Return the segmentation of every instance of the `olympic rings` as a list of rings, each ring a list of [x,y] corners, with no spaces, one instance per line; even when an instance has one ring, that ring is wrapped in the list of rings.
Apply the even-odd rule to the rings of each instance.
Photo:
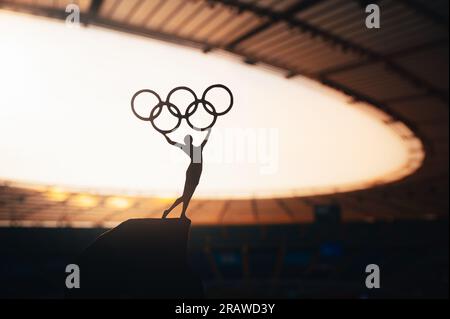
[[[218,116],[222,116],[230,111],[233,105],[233,96],[231,90],[224,85],[220,84],[210,85],[204,92],[201,99],[198,99],[194,91],[186,86],[177,87],[171,90],[168,95],[166,101],[162,101],[158,94],[152,90],[144,89],[136,92],[133,96],[131,102],[132,110],[135,116],[144,121],[150,121],[153,127],[160,133],[165,134],[175,131],[180,125],[182,120],[185,119],[190,127],[195,130],[200,131],[206,130],[214,126]],[[217,112],[213,104],[207,100],[207,93],[214,88],[224,89],[230,97],[230,104],[223,112]],[[158,102],[151,110],[149,116],[141,116],[135,109],[135,105],[134,105],[136,97],[143,93],[149,93],[153,95],[157,98]],[[177,124],[171,129],[164,130],[159,128],[153,121],[161,114],[163,107],[167,107],[168,111],[175,117],[177,118]],[[199,105],[201,103],[206,112],[213,116],[213,121],[206,127],[201,128],[197,127],[190,121],[190,117],[197,111]],[[193,102],[190,102],[183,115],[177,106],[170,102],[172,95],[176,92],[182,90],[189,92],[193,97]]]

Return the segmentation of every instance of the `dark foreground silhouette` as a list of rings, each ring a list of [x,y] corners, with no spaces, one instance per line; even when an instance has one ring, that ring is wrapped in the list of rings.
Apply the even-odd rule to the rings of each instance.
[[[85,250],[75,263],[80,266],[80,289],[66,289],[67,298],[203,298],[203,288],[200,279],[193,274],[187,262],[187,247],[190,225],[190,220],[186,218],[178,219],[131,219],[126,221],[102,235],[90,246]]]

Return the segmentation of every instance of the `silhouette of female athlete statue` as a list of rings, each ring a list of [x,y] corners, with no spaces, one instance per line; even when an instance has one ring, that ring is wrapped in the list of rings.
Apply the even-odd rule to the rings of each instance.
[[[150,121],[155,130],[162,134],[170,144],[179,147],[190,157],[191,161],[186,172],[186,178],[182,196],[175,200],[171,207],[164,211],[162,218],[166,218],[169,213],[182,202],[183,204],[182,212],[180,218],[186,218],[186,211],[190,201],[201,177],[203,160],[202,153],[210,135],[211,129],[214,125],[218,117],[223,115],[229,112],[233,105],[233,96],[231,90],[223,84],[215,84],[208,87],[203,93],[201,99],[198,98],[193,90],[184,86],[177,87],[171,90],[167,97],[166,101],[162,101],[160,97],[155,91],[147,89],[143,89],[136,92],[131,99],[131,107],[135,116],[141,120],[146,121]],[[193,129],[200,131],[208,131],[204,141],[198,146],[193,145],[193,139],[191,135],[184,136],[184,144],[174,142],[166,135],[178,129],[183,119],[186,120],[188,125]],[[159,102],[153,107],[149,113],[141,114],[135,109],[135,99],[142,93],[153,95]],[[173,94],[180,90],[190,92],[195,100],[187,107],[183,114],[170,100]],[[196,111],[199,105],[203,105],[205,111],[213,117],[213,120],[209,126],[201,128],[194,126],[189,119]],[[217,111],[213,103],[208,100],[209,93],[212,89],[225,91],[229,97],[229,105],[222,111]],[[162,129],[157,126],[154,121],[162,111],[165,106],[171,114],[178,120],[174,127],[170,129]]]
[[[203,142],[198,146],[193,145],[193,139],[191,135],[186,135],[184,138],[184,144],[179,143],[172,141],[165,133],[164,135],[167,141],[172,145],[176,146],[180,148],[190,157],[191,161],[187,169],[186,174],[186,178],[183,192],[182,196],[175,200],[171,207],[164,211],[162,218],[166,218],[169,213],[177,206],[181,203],[183,204],[182,212],[180,218],[186,218],[186,211],[190,201],[199,182],[201,176],[203,163],[203,157],[202,155],[203,149],[207,142],[209,138],[211,131],[210,127],[206,136]]]

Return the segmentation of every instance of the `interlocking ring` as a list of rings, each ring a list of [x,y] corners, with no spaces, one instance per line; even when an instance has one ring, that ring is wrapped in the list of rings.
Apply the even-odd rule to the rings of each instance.
[[[218,116],[222,116],[230,111],[234,102],[232,93],[230,89],[224,85],[220,84],[210,85],[204,92],[201,99],[198,99],[194,91],[186,86],[177,87],[171,90],[167,96],[167,100],[163,102],[157,93],[151,90],[146,89],[136,92],[133,96],[131,102],[132,110],[135,116],[144,121],[150,121],[153,127],[159,132],[163,134],[167,134],[173,132],[181,125],[181,121],[185,119],[191,128],[198,131],[204,131],[214,126]],[[217,112],[213,104],[207,100],[207,93],[214,88],[224,89],[230,97],[230,104],[223,112]],[[149,93],[154,95],[158,99],[158,103],[152,108],[148,117],[141,116],[135,109],[135,100],[138,95],[144,93]],[[190,118],[197,110],[200,103],[208,114],[213,115],[213,120],[210,125],[202,128],[196,127],[190,120]],[[177,123],[173,128],[165,130],[159,128],[153,121],[161,114],[163,107],[167,107],[169,112],[177,118]],[[177,106],[173,104],[170,100],[173,94],[181,90],[189,92],[193,97],[193,102],[190,102],[183,115]]]
[[[177,87],[171,90],[167,96],[166,101],[169,102],[170,102],[170,99],[175,92],[183,90],[188,92],[193,95],[195,102],[197,99],[197,97],[194,91],[191,89],[185,86],[179,86],[181,87]]]
[[[162,102],[160,97],[155,91],[147,89],[142,89],[144,90],[140,90],[135,93],[132,98],[131,103],[132,110],[135,116],[144,121],[150,121],[151,114],[153,113],[153,109],[159,106]],[[136,99],[138,95],[142,94],[143,93],[149,93],[153,95],[158,99],[158,103],[157,104],[152,110],[147,118],[140,115],[139,115],[135,109],[134,102],[135,104],[135,99]]]
[[[199,131],[203,131],[213,127],[217,119],[218,115],[213,105],[209,101],[203,100],[196,100],[189,105],[187,109],[186,108],[185,118],[189,126],[193,129]],[[213,120],[209,126],[203,128],[199,128],[193,125],[190,120],[189,117],[195,113],[197,109],[199,104],[202,104],[204,108],[207,112],[213,116]],[[210,113],[209,109],[205,106],[209,106],[212,110]],[[193,111],[190,111],[191,108],[193,108]]]
[[[210,112],[209,112],[207,108],[205,108],[211,115],[220,116],[224,115],[230,111],[233,105],[233,97],[232,93],[230,89],[224,85],[220,84],[214,84],[216,85],[212,85],[205,90],[202,96],[202,100],[207,102],[206,95],[211,89],[216,88],[221,88],[225,90],[226,90],[230,97],[230,103],[228,107],[227,107],[225,111],[217,113],[214,109],[214,114]]]
[[[178,108],[174,105],[168,102],[162,102],[155,106],[152,110],[150,116],[150,121],[153,127],[159,132],[163,134],[167,134],[172,132],[176,130],[180,125],[181,124],[182,116]],[[171,129],[165,130],[161,129],[155,124],[154,120],[160,115],[162,111],[164,106],[166,106],[171,114],[174,114],[177,119],[177,124]],[[176,111],[172,111],[173,108]]]

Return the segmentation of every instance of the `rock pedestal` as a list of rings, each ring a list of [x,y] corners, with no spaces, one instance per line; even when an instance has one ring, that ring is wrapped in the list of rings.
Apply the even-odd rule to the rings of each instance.
[[[90,246],[84,251],[75,263],[80,267],[80,288],[66,289],[66,296],[71,298],[203,298],[203,292],[202,282],[191,270],[187,262],[187,245],[190,227],[190,221],[186,219],[130,219],[103,234]]]

